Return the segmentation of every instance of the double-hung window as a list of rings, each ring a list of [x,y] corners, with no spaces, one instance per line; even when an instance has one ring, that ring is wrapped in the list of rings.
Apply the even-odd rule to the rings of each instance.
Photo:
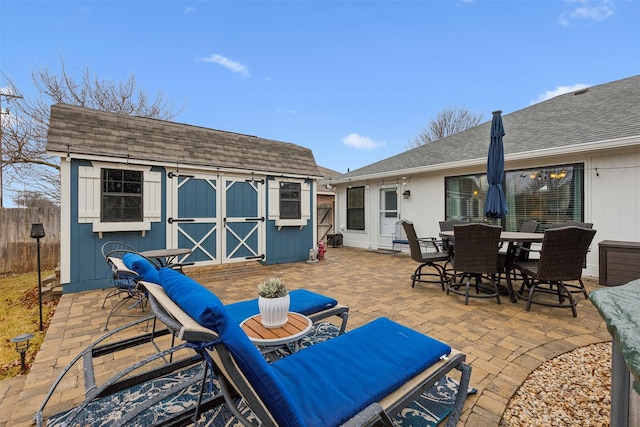
[[[151,222],[161,222],[162,188],[162,173],[158,171],[152,171],[150,166],[132,165],[127,165],[95,161],[78,167],[78,190],[77,205],[78,223],[91,223],[93,232],[100,233],[106,232],[139,231],[144,232],[151,229]]]
[[[143,171],[112,169],[102,169],[101,178],[102,193],[101,196],[101,222],[141,222],[143,218]]]
[[[301,219],[301,183],[297,182],[293,182],[281,181],[280,184],[279,200],[280,206],[280,219]]]
[[[364,207],[365,205],[364,196],[365,194],[363,186],[348,188],[347,191],[347,229],[354,230],[365,230],[365,211]]]
[[[307,225],[311,219],[311,209],[312,205],[311,184],[308,180],[290,177],[275,177],[268,180],[268,218],[275,221],[275,225],[280,229],[283,227],[303,227]]]

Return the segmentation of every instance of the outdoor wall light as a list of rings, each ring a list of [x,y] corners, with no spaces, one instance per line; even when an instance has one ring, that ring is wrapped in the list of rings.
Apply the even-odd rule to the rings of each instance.
[[[43,329],[42,308],[42,284],[41,280],[40,243],[41,238],[45,237],[45,231],[42,223],[34,223],[32,225],[30,237],[37,239],[37,255],[38,277],[39,301],[40,327],[40,331],[44,330]]]
[[[25,372],[25,364],[26,352],[30,346],[29,340],[33,338],[35,334],[22,334],[10,339],[10,342],[15,343],[16,351],[20,353],[21,359],[21,373]]]
[[[409,189],[405,190],[402,194],[404,199],[408,199],[410,197],[411,193]]]

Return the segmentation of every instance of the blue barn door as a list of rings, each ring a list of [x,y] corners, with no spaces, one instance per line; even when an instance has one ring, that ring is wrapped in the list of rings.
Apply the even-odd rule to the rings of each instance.
[[[195,262],[199,265],[207,265],[264,259],[266,225],[265,221],[264,180],[260,180],[216,175],[178,173],[169,173],[169,191],[167,200],[168,222],[168,247],[190,248],[193,252],[179,260],[183,262]]]
[[[223,203],[224,215],[222,219],[224,231],[222,240],[223,258],[222,262],[227,263],[251,260],[263,260],[265,256],[265,244],[266,224],[264,200],[264,191],[265,179],[260,179],[224,176],[224,192]]]
[[[168,222],[169,229],[168,236],[168,247],[190,248],[193,252],[179,260],[183,262],[196,262],[203,265],[220,263],[220,234],[219,227],[220,205],[219,178],[214,175],[175,173],[169,173],[169,189],[170,196],[167,200]]]

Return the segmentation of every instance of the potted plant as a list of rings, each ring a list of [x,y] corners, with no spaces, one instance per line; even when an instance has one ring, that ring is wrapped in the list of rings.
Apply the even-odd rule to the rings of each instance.
[[[290,298],[288,290],[280,278],[270,278],[258,285],[258,304],[260,313],[262,318],[261,321],[264,326],[268,328],[277,328],[286,324],[288,319],[288,314],[290,302]]]

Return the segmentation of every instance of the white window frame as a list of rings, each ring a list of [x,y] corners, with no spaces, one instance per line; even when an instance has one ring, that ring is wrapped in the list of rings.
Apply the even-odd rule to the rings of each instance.
[[[279,230],[283,227],[289,227],[294,226],[302,228],[307,225],[311,217],[311,184],[303,179],[281,177],[268,180],[269,204],[269,219],[274,221]],[[300,183],[301,187],[301,219],[280,219],[280,182],[287,182]]]
[[[92,231],[96,233],[130,231],[141,231],[144,235],[151,227],[151,222],[161,222],[161,185],[162,173],[151,171],[151,166],[97,162],[92,162],[92,166],[79,166],[78,171],[78,223],[93,223]],[[102,178],[101,169],[127,169],[143,172],[143,220],[139,222],[101,222],[101,207],[102,195],[101,186]]]

